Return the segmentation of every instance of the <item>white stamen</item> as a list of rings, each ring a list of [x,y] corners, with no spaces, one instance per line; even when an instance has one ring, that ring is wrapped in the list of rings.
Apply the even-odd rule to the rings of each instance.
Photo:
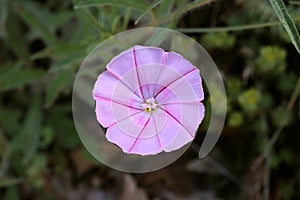
[[[158,104],[156,103],[154,98],[152,96],[150,99],[149,97],[143,105],[142,103],[142,105],[146,112],[151,112],[155,110],[157,108]]]

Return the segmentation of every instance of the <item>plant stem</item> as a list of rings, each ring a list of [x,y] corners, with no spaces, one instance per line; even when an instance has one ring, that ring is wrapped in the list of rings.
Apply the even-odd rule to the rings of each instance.
[[[176,29],[177,31],[185,33],[203,33],[220,32],[239,31],[255,29],[270,27],[274,26],[281,25],[281,22],[279,21],[275,21],[271,22],[263,23],[244,25],[240,25],[224,27],[215,27],[197,28],[180,28]],[[296,20],[300,20],[300,16],[297,16],[293,18],[296,22]]]

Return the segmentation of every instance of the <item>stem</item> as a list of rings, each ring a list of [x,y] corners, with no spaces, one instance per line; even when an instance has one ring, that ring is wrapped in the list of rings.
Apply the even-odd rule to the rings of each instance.
[[[177,31],[185,33],[203,33],[220,32],[239,31],[255,29],[263,28],[281,25],[282,23],[279,21],[272,21],[274,22],[261,23],[257,24],[241,25],[232,26],[224,27],[215,27],[197,28],[180,28],[176,29]],[[292,19],[294,20],[300,20],[300,16],[297,16]]]

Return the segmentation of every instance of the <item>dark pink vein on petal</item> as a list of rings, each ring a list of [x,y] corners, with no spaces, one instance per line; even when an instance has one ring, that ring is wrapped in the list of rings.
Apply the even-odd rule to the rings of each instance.
[[[144,125],[142,129],[136,138],[134,142],[131,147],[130,147],[128,152],[130,153],[135,145],[137,141],[141,135],[148,123],[149,123],[150,119],[150,118],[152,114],[148,116],[150,117],[148,119]]]
[[[127,85],[121,78],[122,77],[120,77],[113,72],[108,69],[107,68],[108,73],[109,73],[115,77],[126,87],[131,91],[134,92],[132,93],[136,95],[134,96],[136,96],[140,99],[143,100],[143,98],[141,97]]]
[[[192,104],[201,103],[201,101],[197,100],[198,101],[188,102],[174,102],[160,103],[160,105],[165,105],[176,104],[180,104],[178,105],[183,104]]]
[[[133,46],[132,51],[133,61],[136,71],[137,78],[139,86],[140,91],[143,99],[145,100],[144,97],[141,86],[141,83],[139,75],[138,70],[136,59],[136,55],[134,47]]]
[[[158,141],[161,148],[163,148],[160,140],[157,127],[154,115],[151,115],[151,117],[152,117],[155,129],[155,130],[157,134],[156,133]]]
[[[163,86],[165,87],[161,89],[155,96],[155,98],[167,88],[171,85],[175,83],[182,78],[188,75],[197,69],[198,68],[194,68],[190,70],[185,73],[181,76],[177,78],[170,83],[166,86]]]
[[[140,111],[140,112],[135,113],[131,115],[125,117],[109,125],[108,128],[109,128],[122,121],[132,117],[143,112],[144,111]]]
[[[161,75],[163,67],[164,67],[168,54],[168,52],[163,52],[161,63],[159,66],[160,66],[160,71],[157,77],[155,84],[155,88],[154,88],[152,96],[154,97],[154,96],[156,92],[157,86],[158,81]]]
[[[167,113],[171,118],[172,118],[180,125],[187,131],[192,138],[194,138],[194,134],[189,131],[180,121],[177,120],[179,119],[177,119],[170,113],[166,110],[160,107],[157,107]]]
[[[115,103],[123,106],[126,107],[136,110],[144,111],[143,109],[134,107],[123,103],[117,101],[112,99],[112,98],[103,97],[95,94],[94,97],[96,100],[103,100]]]

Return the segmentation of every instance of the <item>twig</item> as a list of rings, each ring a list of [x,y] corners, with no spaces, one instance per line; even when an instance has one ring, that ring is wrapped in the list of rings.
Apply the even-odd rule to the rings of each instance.
[[[266,160],[267,160],[267,164],[265,165],[264,172],[264,183],[263,198],[264,200],[268,200],[269,199],[270,183],[271,170],[270,167],[270,157],[267,157]]]
[[[262,194],[263,198],[261,199],[267,200],[269,199],[270,183],[271,170],[270,169],[270,157],[269,155],[266,159],[267,162],[266,163],[264,166],[264,171],[263,188],[263,192]],[[268,128],[267,124],[266,115],[264,111],[262,111],[260,112],[260,116],[261,120],[260,121],[261,129],[263,137],[263,141],[267,141],[269,139],[268,136]]]
[[[252,188],[239,180],[239,179],[217,161],[210,156],[206,156],[205,158],[209,164],[213,167],[221,174],[237,185],[239,187],[244,190],[252,190]],[[193,143],[191,147],[197,154],[199,151],[199,145]]]

